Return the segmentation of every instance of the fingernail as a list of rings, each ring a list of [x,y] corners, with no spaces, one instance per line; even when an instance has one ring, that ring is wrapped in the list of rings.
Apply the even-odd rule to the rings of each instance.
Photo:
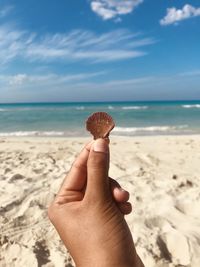
[[[94,151],[97,152],[108,153],[108,151],[109,151],[107,142],[103,139],[99,139],[95,140],[93,148]]]
[[[120,192],[124,192],[128,193],[126,190],[120,187],[118,187],[118,189]]]
[[[118,189],[122,192],[127,192],[125,189],[121,188]]]

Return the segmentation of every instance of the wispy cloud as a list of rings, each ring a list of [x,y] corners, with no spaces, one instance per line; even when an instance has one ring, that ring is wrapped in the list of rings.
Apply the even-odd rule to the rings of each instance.
[[[91,62],[104,62],[115,61],[142,56],[146,53],[138,48],[137,50],[129,47],[130,43],[138,42],[134,35],[129,32],[125,30],[119,30],[99,35],[89,31],[75,30],[70,33],[50,35],[34,43],[29,46],[26,52],[26,56],[33,59],[40,60],[48,61],[55,60],[74,61],[81,60],[87,60]],[[145,45],[151,44],[153,40],[152,39]]]
[[[60,75],[54,73],[35,75],[31,75],[24,73],[20,73],[13,75],[0,75],[0,83],[7,87],[13,88],[14,87],[22,87],[26,88],[27,86],[31,86],[35,87],[37,85],[41,86],[58,85],[66,85],[70,83],[74,83],[82,81],[82,82],[89,79],[90,80],[93,78],[104,75],[106,74],[105,70],[100,72],[83,73]]]
[[[130,85],[134,86],[137,85],[137,86],[141,84],[148,84],[150,82],[155,81],[156,78],[152,76],[147,76],[145,77],[137,78],[122,80],[115,80],[109,81],[105,83],[106,86],[117,87],[115,86],[121,87],[129,85],[132,86]]]
[[[190,78],[189,76],[181,77],[180,75],[154,76],[147,76],[124,79],[114,79],[107,75],[107,77],[103,79],[91,79],[89,75],[104,75],[104,73],[84,73],[68,75],[59,75],[54,73],[42,75],[30,75],[21,73],[21,74],[6,76],[0,75],[0,83],[1,87],[0,94],[0,102],[15,102],[60,101],[116,101],[139,100],[180,99],[180,98],[191,99],[200,98],[199,83],[189,83],[192,85],[188,89],[188,82]]]
[[[4,7],[0,9],[0,18],[6,17],[9,13],[10,15],[10,13],[14,8],[14,6],[10,5],[6,5],[8,6],[4,6]]]
[[[24,53],[24,51],[28,43],[29,38],[30,38],[28,34],[24,31],[19,30],[15,29],[12,29],[12,27],[8,25],[1,25],[0,28],[0,64],[4,64],[7,63],[17,57],[22,57]]]
[[[176,9],[175,7],[169,8],[167,9],[167,13],[165,17],[164,18],[160,20],[160,24],[163,25],[175,24],[176,23],[183,20],[198,16],[200,16],[200,7],[198,8],[193,7],[192,5],[187,4],[181,9]]]
[[[136,6],[137,6],[143,2],[143,0],[91,0],[91,9],[97,14],[104,20],[107,20],[112,19],[118,17],[119,19],[119,16],[128,14],[132,12]]]
[[[194,70],[190,71],[179,73],[179,76],[184,76],[182,77],[189,76],[193,76],[191,77],[196,76],[200,76],[200,70]]]
[[[142,38],[141,35],[134,34],[126,30],[117,30],[102,34],[97,34],[90,31],[74,30],[72,32],[66,33],[46,34],[44,37],[34,33],[30,33],[26,31],[14,29],[10,26],[6,25],[2,25],[0,28],[0,64],[4,64],[16,59],[24,59],[29,61],[48,62],[54,62],[58,61],[62,62],[81,61],[86,61],[94,63],[115,61],[129,59],[142,56],[146,54],[142,47],[150,45],[156,41],[151,38]]]

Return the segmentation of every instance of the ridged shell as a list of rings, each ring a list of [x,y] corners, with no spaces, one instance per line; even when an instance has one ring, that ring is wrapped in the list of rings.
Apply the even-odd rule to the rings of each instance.
[[[86,129],[93,135],[94,139],[103,138],[105,138],[109,136],[110,131],[114,128],[115,124],[111,116],[108,114],[104,112],[96,112],[89,117],[86,122]]]

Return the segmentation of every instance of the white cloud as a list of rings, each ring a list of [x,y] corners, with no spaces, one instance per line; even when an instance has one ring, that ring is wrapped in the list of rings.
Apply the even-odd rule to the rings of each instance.
[[[26,74],[19,74],[15,75],[11,77],[10,77],[9,81],[8,81],[10,85],[20,85],[24,83],[27,79],[28,78]]]
[[[196,8],[188,4],[187,4],[181,9],[176,9],[175,7],[169,8],[167,10],[167,14],[164,18],[160,20],[160,24],[163,25],[167,25],[176,23],[183,20],[198,16],[200,16],[200,7],[198,8]]]
[[[126,30],[117,30],[102,34],[96,34],[90,31],[76,30],[69,33],[46,34],[45,36],[40,36],[36,34],[25,31],[14,29],[8,25],[2,25],[0,28],[0,65],[4,64],[17,59],[27,60],[28,62],[32,61],[43,62],[65,62],[63,63],[74,61],[86,61],[94,63],[97,62],[107,62],[128,59],[142,56],[147,53],[140,48],[156,42],[151,38],[143,38]]]
[[[125,15],[131,13],[134,9],[137,6],[143,2],[143,0],[91,0],[91,9],[101,17],[105,20],[112,19],[121,15]]]

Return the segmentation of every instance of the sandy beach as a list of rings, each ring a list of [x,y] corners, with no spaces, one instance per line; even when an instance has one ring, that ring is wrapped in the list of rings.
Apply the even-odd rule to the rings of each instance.
[[[130,192],[130,198],[133,205],[133,212],[126,217],[129,225],[139,254],[147,267],[172,267],[179,266],[200,267],[200,136],[196,135],[186,136],[155,136],[133,137],[111,137],[111,155],[110,176],[116,179],[124,188]],[[89,138],[19,138],[0,138],[0,223],[1,227],[0,234],[0,267],[23,267],[27,266],[38,267],[54,267],[74,266],[56,232],[47,217],[47,208],[57,191],[72,162]]]

